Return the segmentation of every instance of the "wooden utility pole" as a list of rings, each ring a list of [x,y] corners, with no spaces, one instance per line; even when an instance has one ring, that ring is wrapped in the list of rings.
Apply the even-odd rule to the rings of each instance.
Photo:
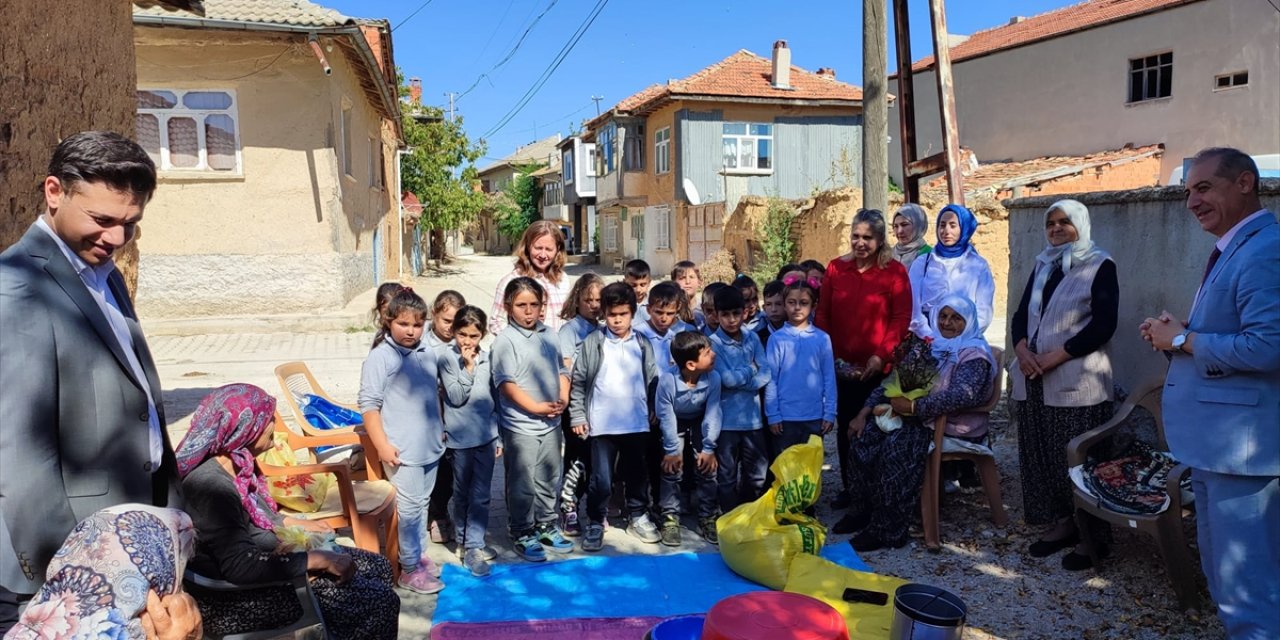
[[[886,40],[886,0],[863,0],[863,89],[862,174],[863,208],[884,211],[888,205],[888,122]]]
[[[964,205],[963,176],[960,169],[960,148],[948,37],[946,26],[944,0],[929,0],[933,46],[935,57],[933,68],[937,89],[943,146],[942,152],[921,159],[917,159],[916,126],[914,110],[913,75],[907,0],[893,0],[895,16],[895,39],[897,44],[900,127],[905,201],[918,203],[921,178],[941,172],[945,174],[950,202]]]

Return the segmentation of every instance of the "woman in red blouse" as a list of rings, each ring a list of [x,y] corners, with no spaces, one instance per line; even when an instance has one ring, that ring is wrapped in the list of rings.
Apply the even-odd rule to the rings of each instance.
[[[853,218],[850,236],[850,252],[830,261],[821,290],[815,324],[830,335],[835,357],[847,366],[837,366],[837,440],[842,482],[846,490],[841,492],[833,503],[834,508],[848,507],[848,452],[850,444],[847,426],[887,372],[893,352],[907,330],[912,310],[912,301],[907,270],[893,258],[891,249],[886,241],[886,224],[882,213],[876,210],[862,210]]]

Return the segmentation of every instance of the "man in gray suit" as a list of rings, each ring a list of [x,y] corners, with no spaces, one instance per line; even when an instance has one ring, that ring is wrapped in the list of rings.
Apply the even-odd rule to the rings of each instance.
[[[1280,638],[1280,227],[1274,213],[1261,207],[1258,191],[1259,172],[1252,158],[1236,149],[1210,148],[1196,155],[1187,174],[1187,205],[1204,230],[1218,238],[1185,324],[1167,311],[1142,323],[1140,333],[1153,347],[1172,355],[1162,400],[1168,442],[1174,457],[1191,467],[1196,498],[1199,548],[1210,590],[1230,639]]]
[[[155,166],[139,145],[113,132],[84,132],[69,137],[56,148],[42,189],[46,210],[17,243],[0,254],[0,633],[16,621],[19,604],[40,588],[51,557],[77,523],[101,508],[124,503],[140,503],[181,508],[174,452],[165,434],[159,379],[124,282],[112,261],[113,252],[131,240],[156,185]],[[199,637],[199,615],[189,595],[177,594],[148,609],[143,622],[164,637]]]

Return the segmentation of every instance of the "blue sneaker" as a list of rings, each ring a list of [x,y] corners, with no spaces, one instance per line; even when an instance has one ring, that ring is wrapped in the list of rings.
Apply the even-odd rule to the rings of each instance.
[[[517,539],[514,543],[514,551],[521,557],[527,561],[534,562],[543,562],[547,560],[543,546],[535,535],[527,535]]]
[[[573,543],[566,539],[559,528],[553,524],[544,524],[538,529],[537,538],[540,543],[549,550],[556,553],[568,553],[572,551],[574,547]]]

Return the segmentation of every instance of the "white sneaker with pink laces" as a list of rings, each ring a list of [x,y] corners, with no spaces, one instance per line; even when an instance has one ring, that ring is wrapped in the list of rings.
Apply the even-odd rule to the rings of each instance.
[[[402,573],[398,581],[398,586],[422,594],[435,594],[445,589],[445,584],[432,574],[431,569],[420,564],[414,571],[407,573]]]

